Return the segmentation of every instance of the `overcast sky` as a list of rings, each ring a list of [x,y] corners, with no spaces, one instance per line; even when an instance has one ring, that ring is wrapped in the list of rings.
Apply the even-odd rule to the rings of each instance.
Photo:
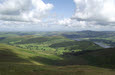
[[[108,31],[114,31],[115,29],[115,0],[0,0],[0,31],[74,31],[87,30],[91,30]]]

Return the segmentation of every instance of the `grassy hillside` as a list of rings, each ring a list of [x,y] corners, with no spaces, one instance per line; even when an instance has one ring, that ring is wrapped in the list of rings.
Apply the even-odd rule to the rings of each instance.
[[[45,37],[28,35],[27,37],[27,35],[25,36],[11,37],[5,38],[2,40],[0,42],[3,43],[9,44],[23,49],[35,50],[39,50],[39,51],[53,54],[62,55],[64,51],[65,52],[70,52],[74,51],[75,52],[83,50],[94,50],[103,48],[90,41],[76,41],[66,38],[62,36],[45,36]]]
[[[114,75],[115,73],[115,71],[111,69],[108,69],[104,68],[106,69],[99,67],[95,67],[87,64],[86,66],[85,64],[79,65],[78,63],[80,60],[82,61],[80,62],[79,63],[83,62],[83,61],[86,62],[86,61],[82,59],[78,56],[72,57],[74,56],[69,57],[61,57],[45,53],[41,53],[37,51],[33,51],[27,50],[22,49],[7,45],[3,44],[0,44],[0,75]],[[74,65],[70,64],[72,65],[67,64],[68,63],[75,61],[77,62],[75,62],[74,63]],[[61,66],[61,65],[65,63],[66,61],[66,64],[65,66]],[[60,64],[60,66],[56,66],[58,64]],[[68,61],[67,59],[68,58]],[[78,60],[78,61],[77,61],[76,60]]]
[[[35,40],[39,39],[38,38],[31,39],[30,38],[30,36],[34,37],[39,36],[40,39],[40,35],[42,38],[45,37],[47,38],[44,38],[44,40],[48,41],[47,40],[48,35],[49,36],[51,37],[52,36],[62,36],[72,39],[73,39],[88,40],[98,42],[100,42],[107,45],[114,47],[115,45],[115,38],[114,40],[115,36],[115,32],[113,31],[90,31],[86,30],[86,31],[69,32],[0,32],[0,43],[6,43],[10,42],[12,43],[16,42],[15,43],[20,41],[22,42],[19,42],[24,44],[25,42],[28,43],[32,43],[30,42],[34,43],[36,42]],[[25,37],[26,35],[26,39],[29,39],[31,40],[27,40],[21,41],[24,40],[20,37]],[[30,41],[33,40],[34,40],[34,41]],[[39,40],[38,42],[40,42]]]
[[[86,51],[82,51],[74,53],[64,53],[64,55],[69,56],[67,55],[77,56],[75,57],[80,57],[88,61],[90,65],[102,67],[107,68],[114,68],[115,70],[115,59],[114,61],[115,57],[115,48],[110,48],[106,49],[103,49],[91,51],[91,50]]]
[[[69,50],[74,50],[78,49],[83,50],[94,50],[102,48],[101,47],[90,41],[68,41],[66,42],[56,43],[49,46],[53,48],[58,48],[63,47],[66,51],[66,49]]]
[[[92,65],[95,65],[103,67],[114,68],[115,70],[115,48],[111,48],[109,49],[105,49],[92,52],[87,53],[83,55],[82,56],[86,59],[90,61],[91,64],[92,62]]]
[[[98,45],[90,41],[75,41],[59,35],[61,35],[66,32],[59,32],[61,33],[55,32],[38,32],[40,33],[34,32],[30,32],[32,33],[26,32],[13,32],[15,33],[9,32],[7,33],[5,32],[1,33],[0,34],[0,43],[4,43],[5,44],[0,44],[0,75],[115,75],[115,65],[114,56],[115,58],[114,52],[114,48],[110,49],[104,49]],[[75,33],[78,34],[75,32],[70,32],[71,35],[71,33]],[[68,32],[65,34],[69,34]],[[92,32],[91,32],[92,34],[94,33]],[[88,34],[87,32],[86,36]],[[101,35],[100,32],[99,35]]]

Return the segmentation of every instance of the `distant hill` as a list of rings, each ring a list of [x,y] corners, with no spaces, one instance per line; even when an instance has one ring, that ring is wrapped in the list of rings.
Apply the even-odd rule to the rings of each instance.
[[[68,38],[91,38],[96,37],[94,38],[98,37],[103,38],[111,37],[115,36],[115,32],[111,31],[79,31],[77,32],[66,33],[62,35]]]
[[[51,45],[50,46],[50,47],[54,48],[58,49],[56,48],[61,48],[62,47],[66,50],[78,50],[76,49],[85,50],[94,50],[103,48],[98,45],[90,41],[68,41],[66,42],[55,43]]]
[[[115,31],[93,31],[85,30],[87,31],[82,31],[67,33],[63,33],[62,35],[70,39],[74,39],[87,40],[91,41],[96,42],[102,43],[112,47],[115,47]]]
[[[61,54],[62,56],[63,52],[66,52],[76,51],[85,50],[94,50],[103,48],[93,42],[89,41],[77,41],[66,38],[62,36],[44,36],[46,37],[42,36],[38,36],[26,35],[24,36],[8,37],[7,38],[1,37],[1,38],[0,42],[3,43],[4,43],[14,46],[24,49],[34,50],[38,50],[44,52],[56,54],[60,55]]]

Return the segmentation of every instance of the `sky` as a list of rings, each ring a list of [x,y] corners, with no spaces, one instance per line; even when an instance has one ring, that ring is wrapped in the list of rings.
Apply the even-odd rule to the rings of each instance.
[[[74,13],[75,9],[75,5],[74,1],[70,0],[42,0],[46,3],[50,3],[54,5],[55,6],[52,10],[52,13],[54,13],[58,15],[59,16],[61,16],[65,18],[71,17]]]
[[[0,0],[0,31],[77,31],[86,30],[105,31],[115,31],[115,0]]]

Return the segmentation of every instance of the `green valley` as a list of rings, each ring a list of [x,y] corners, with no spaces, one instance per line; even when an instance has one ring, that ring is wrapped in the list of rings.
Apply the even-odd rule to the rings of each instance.
[[[34,32],[31,33],[27,32],[19,32],[22,34],[13,33],[11,32],[6,34],[5,31],[3,34],[1,31],[0,42],[0,75],[114,75],[115,73],[115,65],[114,56],[115,58],[114,52],[115,48],[108,48],[106,49],[97,44],[90,40],[76,40],[63,36],[63,34],[69,34],[72,32],[51,32],[47,33],[43,32],[44,33]],[[13,34],[14,36],[11,35]]]

